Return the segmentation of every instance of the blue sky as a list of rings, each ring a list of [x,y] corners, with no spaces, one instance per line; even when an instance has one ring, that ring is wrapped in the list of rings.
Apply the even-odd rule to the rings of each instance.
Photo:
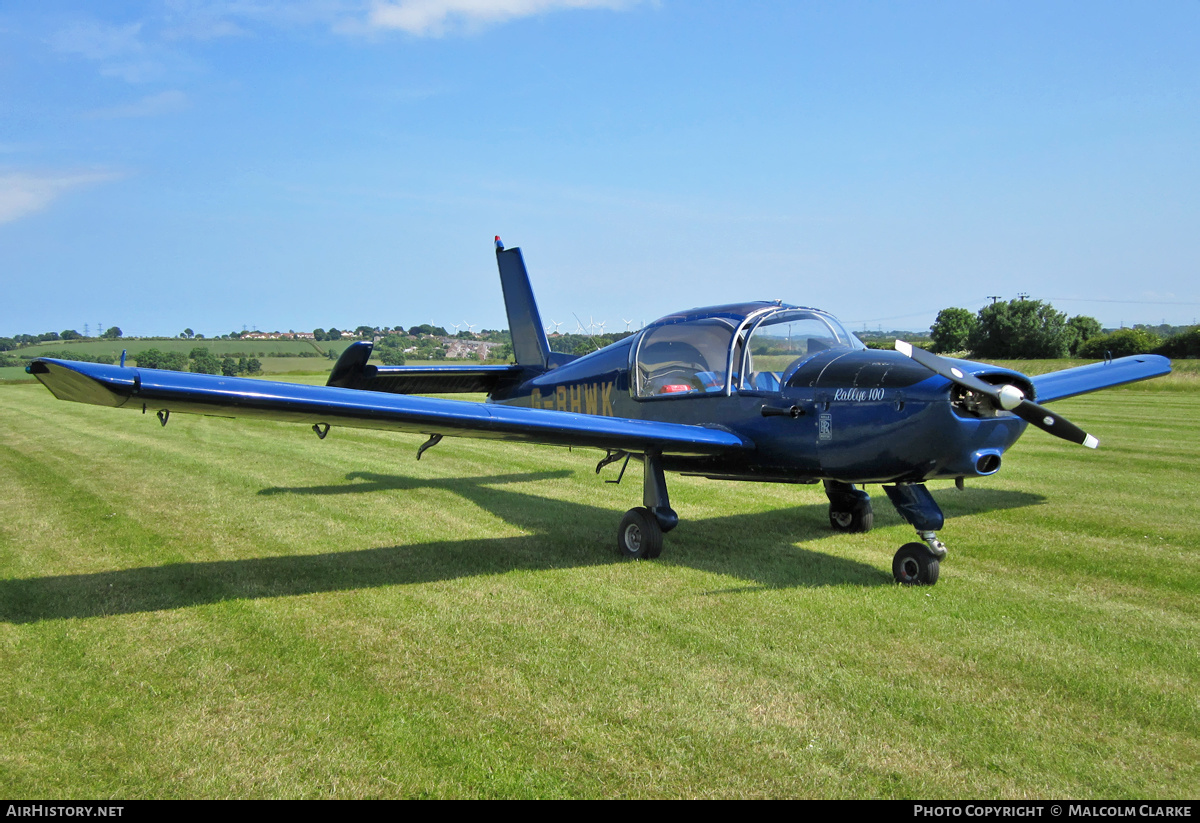
[[[574,314],[616,330],[689,306],[774,297],[831,310],[854,328],[926,328],[942,306],[982,307],[991,295],[1027,294],[1105,323],[1194,323],[1200,304],[1200,2],[714,2],[591,0],[211,0],[93,3],[19,0],[0,5],[0,335],[114,325],[140,335],[374,325],[506,325],[492,250],[493,234],[523,248],[544,318],[575,327]]]

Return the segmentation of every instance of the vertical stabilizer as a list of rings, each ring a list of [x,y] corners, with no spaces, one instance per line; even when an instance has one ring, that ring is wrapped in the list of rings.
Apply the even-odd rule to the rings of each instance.
[[[504,249],[497,238],[497,259],[516,363],[522,366],[548,368],[550,363],[549,345],[530,284],[520,248]]]

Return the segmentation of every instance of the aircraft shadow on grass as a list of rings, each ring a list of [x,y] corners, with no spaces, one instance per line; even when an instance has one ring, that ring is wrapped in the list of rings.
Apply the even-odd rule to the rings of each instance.
[[[0,621],[26,623],[56,619],[96,617],[180,608],[237,599],[279,597],[429,582],[523,570],[545,570],[620,563],[611,543],[611,509],[516,492],[509,485],[557,479],[574,474],[564,470],[437,480],[358,472],[346,476],[347,483],[261,489],[259,495],[376,495],[433,488],[449,491],[529,534],[407,544],[324,553],[173,564],[82,574],[0,581]],[[760,589],[835,585],[892,586],[891,570],[797,545],[835,534],[828,529],[828,505],[823,502],[758,512],[689,520],[679,526],[679,538],[665,557],[666,561],[745,580],[747,585],[722,589],[713,595]],[[939,491],[949,518],[993,510],[1039,505],[1045,498],[1025,492],[972,488],[963,493]],[[879,506],[880,527],[903,524],[899,517]]]

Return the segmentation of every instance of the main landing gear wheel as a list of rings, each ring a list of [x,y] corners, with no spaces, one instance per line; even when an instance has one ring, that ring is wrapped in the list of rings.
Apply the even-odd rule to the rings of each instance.
[[[861,533],[870,531],[873,526],[873,511],[869,501],[864,504],[859,504],[850,509],[844,510],[836,510],[831,506],[829,513],[830,525],[836,531],[851,533]]]
[[[639,507],[628,511],[620,524],[617,540],[618,550],[622,557],[629,559],[656,559],[662,552],[663,532],[656,517],[647,508]]]
[[[939,560],[924,543],[911,542],[901,547],[894,556],[893,565],[893,574],[896,581],[905,585],[932,585],[936,583],[939,573]]]

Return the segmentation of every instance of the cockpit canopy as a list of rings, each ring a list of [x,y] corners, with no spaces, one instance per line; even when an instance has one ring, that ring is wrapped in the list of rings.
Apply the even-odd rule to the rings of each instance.
[[[641,399],[703,393],[727,394],[734,391],[778,391],[785,373],[794,371],[802,362],[820,352],[836,349],[864,349],[864,345],[832,316],[822,311],[771,303],[761,303],[693,311],[661,319],[641,333],[633,352],[634,394]]]

